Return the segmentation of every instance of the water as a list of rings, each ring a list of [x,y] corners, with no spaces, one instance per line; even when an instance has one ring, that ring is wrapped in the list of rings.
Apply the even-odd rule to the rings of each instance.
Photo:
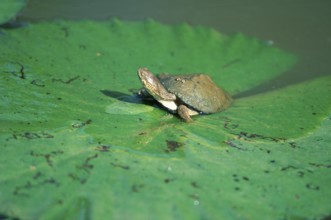
[[[150,18],[169,24],[175,24],[185,22],[194,25],[203,25],[212,27],[224,33],[229,34],[239,32],[265,40],[287,51],[297,54],[301,61],[290,71],[275,79],[242,95],[254,94],[323,75],[331,74],[331,5],[331,1],[325,0],[288,0],[253,0],[249,1],[237,0],[207,0],[203,1],[193,0],[169,0],[165,1],[159,0],[127,0],[121,1],[93,0],[30,0],[28,5],[19,16],[20,20],[34,21],[61,18],[78,20],[83,19],[94,19],[101,20],[116,17],[126,20],[139,20]]]

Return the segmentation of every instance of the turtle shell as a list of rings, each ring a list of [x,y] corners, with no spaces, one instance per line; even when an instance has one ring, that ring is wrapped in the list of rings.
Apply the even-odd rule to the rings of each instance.
[[[231,104],[232,100],[231,96],[225,91],[217,86],[211,79],[208,75],[204,74],[197,74],[177,75],[160,74],[158,77],[165,88],[170,92],[176,95],[182,102],[186,104],[190,107],[202,113],[212,113],[224,110]]]

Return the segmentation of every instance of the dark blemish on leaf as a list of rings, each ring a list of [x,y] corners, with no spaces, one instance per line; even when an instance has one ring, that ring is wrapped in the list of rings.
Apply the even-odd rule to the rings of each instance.
[[[27,181],[24,185],[15,187],[14,191],[13,192],[14,195],[19,196],[26,197],[30,197],[27,193],[21,192],[23,189],[29,189],[33,186],[32,185],[30,181]]]
[[[199,163],[196,165],[201,168],[202,167],[204,167]]]
[[[286,141],[286,138],[276,137],[270,137],[257,134],[250,134],[246,132],[240,132],[238,136],[238,139],[243,139],[245,140],[259,138],[265,140],[269,140],[273,141],[277,143],[280,141]]]
[[[15,187],[14,191],[13,192],[14,195],[26,197],[31,197],[26,193],[22,192],[22,191],[27,190],[29,190],[33,188],[39,188],[44,185],[47,184],[53,185],[57,187],[61,184],[55,180],[55,179],[51,177],[49,178],[44,180],[40,182],[34,183],[34,184],[29,181],[28,181],[23,185]]]
[[[289,166],[281,168],[281,171],[286,171],[290,169],[298,169],[298,168],[291,165],[289,165]]]
[[[235,189],[234,187],[235,191],[240,191],[240,187],[235,187]]]
[[[53,163],[51,159],[53,156],[60,155],[64,153],[62,150],[56,150],[58,151],[53,151],[50,153],[44,154],[38,153],[36,153],[33,151],[30,152],[30,155],[36,157],[44,157],[48,165],[51,167],[53,166]]]
[[[31,84],[39,87],[45,87],[45,85],[42,81],[37,79],[38,80],[33,80],[32,79]]]
[[[191,181],[191,186],[195,188],[199,188],[198,184],[194,181],[192,183]]]
[[[297,173],[299,177],[304,177],[304,174],[306,174],[302,171],[298,171]]]
[[[26,75],[24,71],[24,66],[22,64],[18,63],[20,66],[20,78],[22,79],[26,79]]]
[[[170,140],[166,140],[167,148],[165,151],[166,153],[167,151],[167,153],[176,151],[177,149],[184,145],[185,144],[176,141]]]
[[[0,220],[22,220],[20,218],[12,216],[13,215],[9,215],[2,213],[0,213]]]
[[[195,200],[199,200],[201,198],[196,194],[190,194],[189,197]]]
[[[62,79],[57,79],[53,78],[52,81],[53,82],[60,82],[65,84],[69,84],[78,79],[79,77],[80,79],[80,76],[76,76],[74,77],[73,77],[65,81]]]
[[[281,168],[281,171],[296,170],[298,170],[300,168],[290,165],[289,166]],[[300,177],[304,177],[305,173],[305,172],[300,170],[298,171],[297,171],[297,175]],[[312,171],[308,170],[305,171],[312,173]]]
[[[319,167],[326,168],[331,168],[331,165],[329,164],[323,164],[313,163],[309,163],[310,165],[316,167],[321,168]]]
[[[232,124],[232,122],[230,125],[230,122],[232,121],[228,120],[226,122],[225,120],[223,127],[226,129],[234,129],[238,127],[240,125],[236,124]]]
[[[61,101],[63,99],[60,97],[58,97],[57,100]]]
[[[271,153],[271,150],[269,150],[265,151],[269,154]]]
[[[98,156],[98,154],[94,154],[94,155],[87,157],[82,165],[78,166],[77,167],[77,168],[82,169],[87,173],[90,173],[90,170],[93,169],[94,166],[91,164],[90,163],[91,160],[97,158]]]
[[[98,154],[94,154],[86,158],[82,164],[76,166],[77,169],[83,172],[77,173],[69,173],[68,176],[74,180],[80,182],[81,184],[85,184],[87,181],[90,175],[91,170],[94,168],[94,165],[90,164],[91,160],[98,158]]]
[[[275,163],[277,161],[273,160],[268,161],[271,163]]]
[[[34,180],[35,178],[35,180],[40,178],[42,175],[42,173],[41,172],[37,172],[33,177]]]
[[[249,181],[249,178],[245,176],[243,176],[240,178],[237,174],[233,174],[233,180],[236,182],[240,182],[241,179],[245,181]]]
[[[292,148],[297,148],[297,144],[294,142],[289,142],[289,144],[291,147]]]
[[[169,183],[173,181],[175,179],[166,178],[165,180],[164,178],[164,183]]]
[[[237,174],[233,174],[232,176],[234,181],[237,182],[241,181],[240,180],[240,179]]]
[[[269,170],[265,170],[264,173],[269,174],[271,172]]]
[[[131,190],[132,188],[132,192],[140,192],[138,191],[144,187],[144,185],[142,184],[138,184],[140,185],[135,184],[133,186],[132,184]]]
[[[51,184],[56,186],[57,187],[61,184],[58,182],[53,178],[50,178],[43,181],[43,183],[47,184]]]
[[[92,123],[92,121],[93,120],[89,119],[84,122],[77,122],[72,124],[72,127],[75,128],[80,128],[86,126],[84,125],[88,125]]]
[[[317,115],[317,113],[313,112],[312,115]]]
[[[80,177],[77,175],[73,173],[69,173],[68,176],[74,180],[80,182],[81,184],[85,184],[87,180],[88,177]]]
[[[234,144],[232,140],[226,140],[228,141],[224,141],[224,143],[233,148],[238,149],[236,150],[241,150],[245,151],[248,149],[242,148],[240,147],[235,144]]]
[[[19,65],[20,70],[19,68],[18,73],[14,71],[11,72],[7,71],[3,71],[6,73],[10,73],[16,77],[20,78],[21,79],[26,79],[26,76],[23,64],[22,64],[18,62],[9,62],[13,64]]]
[[[24,133],[20,133],[16,134],[17,133],[12,134],[12,138],[15,139],[24,138],[29,140],[33,139],[46,138],[54,138],[54,136],[46,132],[38,132],[40,133],[34,132],[22,132]]]
[[[148,133],[146,132],[141,132],[137,135],[141,135],[139,136],[143,135],[146,135]]]
[[[56,201],[57,204],[62,205],[63,205],[64,202],[62,202],[64,201],[60,199]]]
[[[317,192],[320,188],[320,187],[315,185],[312,183],[308,183],[307,185],[306,183],[306,188],[312,190],[316,190]]]
[[[127,170],[131,169],[130,168],[129,166],[118,164],[111,162],[110,164],[115,167],[117,167]]]
[[[86,45],[80,44],[79,47],[80,48],[85,50],[87,48]]]
[[[109,150],[110,146],[109,146],[102,145],[98,146],[94,149],[101,152],[109,152]]]

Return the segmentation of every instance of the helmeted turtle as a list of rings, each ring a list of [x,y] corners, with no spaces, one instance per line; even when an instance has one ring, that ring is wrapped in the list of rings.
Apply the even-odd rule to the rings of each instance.
[[[139,78],[148,94],[152,96],[156,100],[173,113],[178,113],[179,116],[187,122],[193,121],[190,116],[204,113],[208,114],[221,111],[229,107],[232,101],[231,96],[225,91],[217,86],[207,74],[195,74],[175,75],[161,74],[156,77],[146,68],[138,68],[138,74]],[[144,92],[140,92],[141,95]]]

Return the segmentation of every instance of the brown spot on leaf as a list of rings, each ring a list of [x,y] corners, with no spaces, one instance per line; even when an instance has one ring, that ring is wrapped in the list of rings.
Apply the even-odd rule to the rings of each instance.
[[[31,139],[48,138],[54,138],[54,136],[46,132],[30,132],[26,131],[26,132],[19,133],[15,133],[11,136],[15,139],[23,138],[27,139]]]
[[[191,186],[195,188],[199,188],[198,184],[196,183],[198,182],[193,181],[192,183],[191,181]]]
[[[275,142],[286,141],[286,138],[278,137],[271,137],[258,134],[251,134],[247,132],[243,132],[243,131],[239,133],[238,138],[239,139],[247,140],[252,139],[260,139],[273,141]]]
[[[326,168],[331,168],[331,164],[325,164],[313,163],[309,163],[310,165],[316,167],[321,168],[319,167]]]
[[[170,140],[166,140],[167,148],[165,151],[169,153],[169,152],[173,152],[177,150],[179,148],[185,144],[176,141]]]
[[[57,79],[53,78],[52,81],[53,82],[60,82],[65,84],[69,84],[78,79],[79,77],[80,79],[80,76],[76,76],[74,77],[67,79],[69,80]]]
[[[94,149],[101,152],[109,152],[109,150],[110,146],[109,146],[102,145],[98,146]]]
[[[164,180],[165,183],[169,183],[173,181],[174,179],[167,178],[165,179]]]
[[[53,165],[52,157],[58,155],[65,153],[61,150],[56,150],[58,151],[53,151],[49,153],[44,154],[35,152],[33,151],[30,152],[30,155],[36,157],[44,157],[47,163],[51,168]]]
[[[127,170],[131,169],[130,168],[129,166],[125,165],[118,164],[111,162],[110,164],[115,167],[117,167]]]
[[[234,144],[232,140],[228,140],[223,142],[229,146],[229,147],[234,148],[238,150],[245,150],[243,151],[247,150],[247,149],[237,146],[239,145]]]
[[[32,79],[31,84],[39,87],[45,87],[45,85],[41,80],[35,79],[37,80],[33,80]]]
[[[307,183],[306,186],[307,189],[314,190],[318,191],[320,188],[319,186],[315,185],[312,183]]]
[[[92,121],[93,120],[89,119],[84,122],[77,122],[72,124],[72,127],[75,128],[79,128],[83,127],[92,123]]]
[[[139,192],[140,190],[141,189],[145,186],[142,184],[134,184],[134,186],[133,184],[131,188],[133,192]]]

